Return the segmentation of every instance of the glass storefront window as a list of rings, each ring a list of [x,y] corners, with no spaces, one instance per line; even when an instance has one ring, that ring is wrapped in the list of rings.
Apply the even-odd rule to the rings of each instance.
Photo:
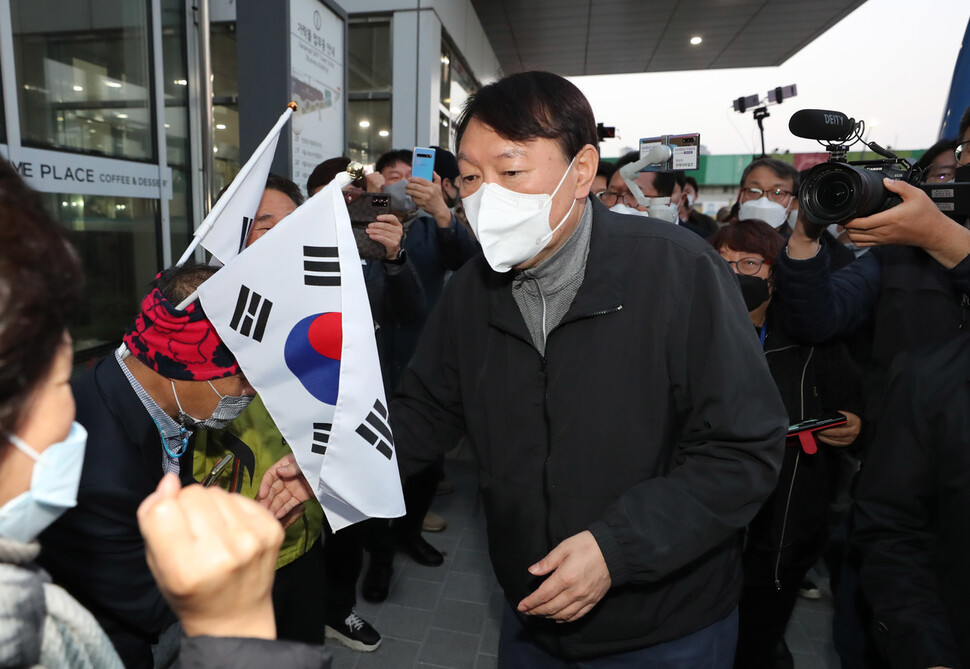
[[[134,198],[64,194],[43,194],[45,205],[66,228],[70,239],[79,252],[85,275],[85,304],[81,311],[81,318],[71,329],[76,351],[80,352],[79,360],[106,352],[108,346],[116,346],[138,310],[140,301],[160,267],[161,262],[157,234],[157,219],[158,201]]]
[[[351,22],[348,27],[348,69],[349,75],[348,88],[350,92],[391,92],[392,81],[390,20],[384,19]]]
[[[81,0],[65,3],[54,0],[11,0],[11,6],[22,140],[25,145],[76,150],[126,158],[151,160],[154,156],[149,68],[148,2],[125,1]]]
[[[213,94],[213,155],[212,196],[214,200],[222,189],[229,184],[241,167],[238,113],[238,86],[235,24],[213,24],[210,32],[211,58]]]
[[[455,51],[442,35],[442,51],[440,59],[440,83],[439,106],[440,117],[439,132],[439,145],[452,150],[452,141],[454,126],[468,98],[477,88],[477,84],[460,59],[456,57]]]
[[[380,156],[391,149],[390,121],[391,117],[391,104],[389,100],[349,100],[347,107],[347,124],[349,157],[366,165],[375,163]]]

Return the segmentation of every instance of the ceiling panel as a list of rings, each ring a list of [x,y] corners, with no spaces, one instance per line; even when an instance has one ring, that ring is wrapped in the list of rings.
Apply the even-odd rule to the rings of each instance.
[[[780,65],[860,5],[866,0],[649,0],[471,0],[502,68],[507,73],[539,68],[566,76],[655,71],[668,71]],[[688,44],[692,35],[704,37],[699,47]]]

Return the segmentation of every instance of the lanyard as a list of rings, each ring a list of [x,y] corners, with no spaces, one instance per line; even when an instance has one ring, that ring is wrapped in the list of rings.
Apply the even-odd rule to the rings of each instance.
[[[189,438],[188,438],[186,429],[184,426],[180,426],[180,432],[178,436],[180,437],[182,446],[179,452],[177,453],[172,452],[167,443],[168,439],[157,422],[154,417],[149,414],[149,415],[155,424],[159,432],[163,448],[168,456],[173,459],[177,459],[184,455],[187,449]]]

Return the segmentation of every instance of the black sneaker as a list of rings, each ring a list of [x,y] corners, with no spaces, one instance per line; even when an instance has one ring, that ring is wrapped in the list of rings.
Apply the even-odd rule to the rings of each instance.
[[[356,611],[352,609],[349,615],[342,622],[325,625],[325,638],[333,640],[353,650],[365,652],[375,651],[381,644],[382,638],[375,628],[359,616]]]
[[[799,596],[805,599],[814,600],[819,600],[821,597],[821,592],[815,583],[805,578],[799,590]]]

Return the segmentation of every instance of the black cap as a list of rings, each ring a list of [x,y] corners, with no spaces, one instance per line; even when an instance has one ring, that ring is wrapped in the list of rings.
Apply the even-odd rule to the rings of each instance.
[[[434,172],[438,174],[442,179],[449,179],[454,180],[459,174],[459,170],[457,160],[454,154],[443,148],[437,146],[429,147],[435,149],[435,153]]]

